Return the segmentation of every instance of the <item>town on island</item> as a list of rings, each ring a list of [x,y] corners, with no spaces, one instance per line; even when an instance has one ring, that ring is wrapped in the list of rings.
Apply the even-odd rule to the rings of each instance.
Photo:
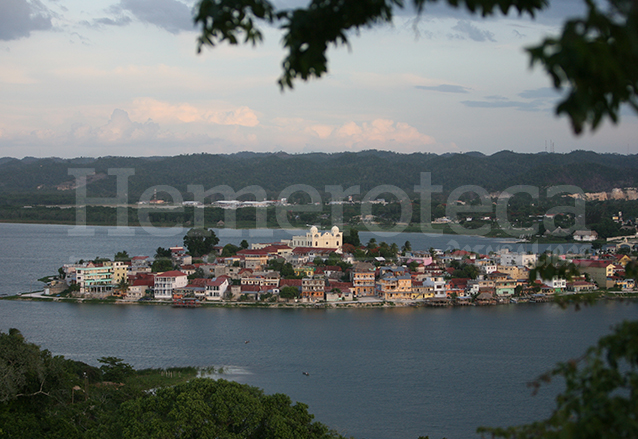
[[[637,242],[625,239],[593,253],[579,254],[541,254],[512,252],[507,249],[485,254],[456,249],[444,251],[435,249],[413,250],[408,240],[401,247],[372,239],[365,245],[359,241],[358,232],[353,229],[344,234],[336,225],[330,231],[321,231],[313,225],[305,234],[275,243],[248,244],[244,239],[238,247],[232,244],[220,245],[214,231],[205,229],[191,229],[184,238],[184,246],[158,248],[154,256],[131,256],[125,251],[118,252],[112,260],[103,258],[63,265],[56,276],[46,278],[47,286],[38,297],[56,300],[104,300],[120,303],[157,303],[183,307],[193,307],[207,304],[322,307],[492,305],[506,303],[544,302],[559,296],[598,292],[611,293],[617,297],[632,296],[635,292]]]

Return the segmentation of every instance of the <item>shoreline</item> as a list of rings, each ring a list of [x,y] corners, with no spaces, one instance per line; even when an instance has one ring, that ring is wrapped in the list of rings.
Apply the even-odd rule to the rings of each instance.
[[[571,305],[588,305],[594,302],[606,300],[638,300],[638,290],[613,292],[598,290],[589,293],[556,295],[543,297],[538,300],[526,300],[519,298],[515,303],[509,300],[500,302],[479,304],[475,303],[445,303],[422,300],[388,301],[374,298],[372,299],[342,302],[293,303],[289,302],[204,302],[192,308],[248,308],[291,309],[360,309],[383,308],[439,308],[478,307],[508,305],[518,305],[542,303],[553,303],[563,307]],[[156,300],[140,301],[130,301],[114,299],[92,299],[45,296],[41,292],[35,292],[18,294],[0,297],[0,300],[13,300],[29,302],[49,302],[104,305],[117,305],[164,306],[177,307],[172,302]]]

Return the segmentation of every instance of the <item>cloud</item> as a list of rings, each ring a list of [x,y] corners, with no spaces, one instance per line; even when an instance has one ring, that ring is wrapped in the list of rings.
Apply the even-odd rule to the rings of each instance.
[[[0,40],[8,41],[30,36],[31,31],[43,30],[47,30],[52,28],[51,18],[52,14],[39,0],[0,0]]]
[[[460,20],[452,29],[457,31],[461,33],[461,35],[451,35],[452,37],[464,39],[466,36],[475,41],[480,42],[488,41],[495,42],[494,35],[492,32],[487,31],[483,31],[468,21],[464,20]]]
[[[134,100],[133,104],[132,113],[136,119],[151,119],[163,123],[195,123],[200,122],[221,125],[234,125],[252,127],[259,125],[259,120],[257,115],[251,108],[244,106],[230,109],[214,110],[204,107],[198,107],[187,103],[173,104],[148,98],[139,98]]]
[[[214,123],[222,125],[231,125],[250,126],[250,127],[258,125],[259,121],[254,111],[247,107],[240,107],[234,110],[225,112],[216,112],[209,116],[208,120]]]
[[[41,156],[43,152],[57,150],[56,155],[67,157],[111,155],[118,156],[133,156],[174,155],[182,153],[220,152],[228,152],[229,145],[248,145],[252,139],[250,134],[237,133],[229,132],[220,137],[212,133],[178,132],[166,129],[153,121],[137,122],[129,117],[127,112],[117,108],[106,123],[97,127],[84,123],[76,123],[67,130],[60,127],[39,129],[31,131],[10,130],[0,124],[0,153],[8,156],[25,155]]]
[[[100,25],[121,26],[125,26],[131,23],[132,19],[125,15],[121,15],[113,19],[106,17],[93,20],[93,25]]]
[[[326,125],[314,125],[310,127],[306,129],[306,131],[322,139],[324,139],[330,136],[334,130],[334,128]]]
[[[486,96],[483,101],[472,101],[468,100],[460,102],[465,106],[471,108],[513,108],[524,111],[541,111],[551,109],[559,95],[553,88],[544,87],[536,89],[526,90],[516,95],[526,100],[525,101],[513,100],[503,96],[497,95]]]
[[[468,107],[473,108],[509,108],[513,107],[521,109],[525,108],[528,109],[535,109],[537,105],[533,105],[530,103],[506,100],[500,100],[498,101],[461,101],[462,104]]]
[[[497,99],[491,99],[483,101],[461,101],[462,104],[470,108],[513,108],[524,111],[541,111],[549,108],[547,101],[543,100],[534,100],[529,102],[519,101],[514,101],[501,97],[497,97]]]
[[[191,10],[186,4],[176,0],[121,0],[120,3],[113,8],[113,12],[122,11],[127,11],[133,14],[139,20],[143,22],[155,25],[173,34],[177,34],[183,31],[194,30],[194,25]]]
[[[129,117],[126,111],[119,109],[115,109],[112,114],[108,123],[95,131],[96,137],[100,140],[107,142],[135,140],[150,140],[158,136],[159,130],[159,125],[155,123],[150,119],[143,123],[133,122]]]
[[[526,90],[518,94],[520,97],[528,99],[541,99],[545,98],[550,99],[557,99],[560,95],[556,90],[550,87],[544,87],[542,88],[534,89],[530,90]]]
[[[386,119],[376,119],[369,123],[364,122],[360,126],[353,121],[343,125],[334,132],[333,136],[344,141],[346,146],[350,148],[357,147],[363,147],[368,148],[376,146],[381,146],[392,149],[394,145],[427,145],[436,143],[434,138],[421,133],[415,128],[406,123],[396,122]]]
[[[425,90],[429,90],[442,92],[453,93],[468,93],[469,88],[457,85],[446,84],[442,84],[437,86],[424,86],[418,85],[414,88]]]
[[[514,29],[515,30],[512,30],[513,33],[516,38],[521,39],[525,38],[527,35],[520,32]]]
[[[553,25],[562,23],[567,17],[582,16],[586,8],[585,2],[581,0],[561,0],[549,2],[549,6],[536,14],[533,20],[537,23]],[[480,13],[472,14],[464,7],[451,7],[448,2],[433,3],[425,2],[424,10],[420,19],[455,19],[459,20],[468,19],[480,19]],[[406,16],[413,17],[417,14],[409,2],[405,9],[401,9],[395,8],[393,12],[398,16]],[[519,19],[519,14],[513,6],[506,17],[514,19]],[[503,16],[497,6],[494,17],[498,18]],[[531,20],[529,14],[524,14],[521,19],[524,20]]]

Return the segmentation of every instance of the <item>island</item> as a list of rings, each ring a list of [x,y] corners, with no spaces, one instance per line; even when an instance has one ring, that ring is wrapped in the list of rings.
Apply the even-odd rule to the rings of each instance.
[[[632,297],[636,295],[637,258],[638,240],[625,238],[593,253],[578,254],[520,253],[505,249],[484,254],[463,250],[412,249],[409,240],[401,247],[372,239],[366,244],[360,243],[357,230],[350,230],[345,235],[336,225],[326,232],[313,225],[306,233],[281,242],[228,244],[221,246],[213,230],[192,228],[184,237],[182,246],[158,248],[155,255],[131,255],[121,250],[112,259],[102,258],[62,265],[57,275],[42,279],[48,283],[42,292],[13,296],[12,299],[152,304],[161,304],[179,307],[222,306],[320,307],[427,306],[470,306],[542,302],[586,294],[595,297]]]

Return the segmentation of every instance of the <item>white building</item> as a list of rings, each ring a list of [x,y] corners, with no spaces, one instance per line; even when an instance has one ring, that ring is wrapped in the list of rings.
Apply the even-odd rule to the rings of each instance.
[[[500,265],[520,266],[529,268],[533,268],[535,266],[537,258],[536,254],[515,253],[511,253],[507,250],[503,250],[499,255],[500,259]]]
[[[173,289],[185,287],[188,283],[187,274],[174,270],[158,274],[155,278],[154,287],[154,298],[160,300],[172,300]]]
[[[426,277],[423,281],[423,286],[430,288],[434,293],[434,298],[445,298],[447,297],[445,285],[446,285],[445,281],[443,277]]]
[[[567,283],[566,279],[561,278],[557,277],[554,277],[550,280],[542,279],[543,284],[555,290],[557,289],[564,290],[566,289]]]
[[[580,231],[575,231],[573,235],[573,239],[577,241],[583,241],[588,242],[595,241],[598,237],[598,233],[592,230],[582,230]]]
[[[211,301],[221,301],[228,288],[229,284],[228,277],[223,276],[215,279],[209,280],[208,279],[205,285],[205,296],[206,300]]]

